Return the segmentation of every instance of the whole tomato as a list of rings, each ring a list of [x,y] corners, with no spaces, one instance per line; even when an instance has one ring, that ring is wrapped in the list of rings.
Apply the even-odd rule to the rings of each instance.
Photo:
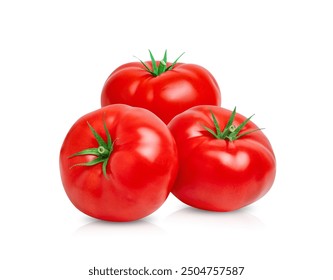
[[[179,158],[179,172],[172,193],[179,199],[190,206],[202,209],[222,212],[236,210],[252,203],[267,193],[274,181],[276,170],[276,162],[273,150],[269,141],[260,129],[248,118],[236,113],[236,107],[233,112],[216,106],[196,106],[176,116],[168,125],[175,139],[178,148]]]
[[[78,119],[67,134],[60,151],[60,171],[64,188],[70,200],[79,210],[88,215],[99,219],[113,221],[130,221],[142,218],[152,213],[161,206],[169,194],[177,173],[178,166],[176,145],[172,136],[166,125],[155,115],[146,109],[133,107],[121,104],[117,104],[101,108]]]
[[[204,104],[220,106],[221,100],[219,87],[215,79],[209,71],[198,65],[193,64],[177,63],[179,56],[173,64],[167,62],[167,51],[161,61],[156,61],[150,51],[151,61],[145,62],[133,62],[122,65],[113,71],[106,81],[102,90],[101,97],[101,106],[119,103],[126,104],[133,106],[146,108],[154,113],[159,117],[167,124],[176,115],[194,106]]]

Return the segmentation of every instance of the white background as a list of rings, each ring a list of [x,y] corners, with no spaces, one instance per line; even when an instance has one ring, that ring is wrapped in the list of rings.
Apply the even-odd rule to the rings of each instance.
[[[333,46],[333,10],[331,1],[284,0],[276,1],[147,1],[85,1],[0,1],[0,70],[1,188],[0,199],[1,229],[0,233],[1,279],[105,279],[112,276],[98,277],[88,276],[88,269],[95,267],[134,268],[170,268],[180,271],[181,266],[246,266],[243,275],[224,279],[332,279],[332,173],[332,142]],[[123,224],[100,222],[86,216],[74,208],[63,191],[58,168],[58,156],[62,142],[71,125],[81,116],[100,107],[100,91],[107,76],[119,65],[135,60],[134,55],[148,61],[148,48],[160,59],[167,48],[171,61],[184,51],[182,62],[201,64],[216,77],[222,92],[222,106],[231,109],[236,105],[240,113],[247,116],[255,113],[254,121],[270,139],[277,157],[277,175],[273,188],[264,198],[250,206],[232,213],[212,213],[191,209],[170,196],[164,205],[152,215],[140,221]],[[178,274],[171,277],[145,277],[151,279],[220,279],[220,277],[185,277]],[[118,279],[145,279],[132,276]]]

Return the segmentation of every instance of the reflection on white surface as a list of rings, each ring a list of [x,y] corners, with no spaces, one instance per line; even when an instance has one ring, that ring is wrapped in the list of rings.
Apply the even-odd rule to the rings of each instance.
[[[258,249],[258,244],[270,244],[271,236],[260,219],[250,213],[250,209],[242,209],[238,211],[227,213],[210,212],[182,206],[184,208],[163,215],[163,211],[157,212],[145,219],[126,223],[114,223],[90,219],[84,220],[85,224],[72,233],[70,240],[71,250],[81,252],[85,257],[88,253],[94,261],[90,261],[89,265],[101,262],[106,260],[113,264],[117,263],[136,264],[141,261],[147,265],[147,260],[155,261],[155,256],[159,258],[159,263],[166,263],[188,265],[199,264],[198,260],[219,265],[223,262],[218,256],[228,256],[227,261],[239,264],[240,255],[244,259],[251,258],[254,251]],[[101,250],[105,255],[100,255]]]
[[[163,233],[163,230],[158,226],[145,220],[140,220],[131,222],[127,222],[121,223],[95,220],[88,223],[78,228],[73,234],[74,237],[99,237],[122,236],[126,236],[130,237],[136,235],[134,236],[144,235],[148,232],[154,234],[158,234]]]
[[[237,211],[221,213],[201,210],[190,207],[185,207],[170,214],[165,217],[161,217],[157,215],[133,222],[117,223],[96,220],[92,220],[80,227],[73,233],[73,237],[99,237],[103,239],[105,237],[127,237],[132,238],[143,237],[148,239],[153,236],[164,236],[170,234],[191,234],[191,236],[216,233],[217,234],[236,232],[253,231],[264,229],[265,225],[259,218],[252,214],[245,208],[241,209]]]
[[[206,231],[213,231],[217,232],[218,230],[229,231],[249,229],[250,230],[262,229],[265,228],[265,224],[257,217],[249,212],[246,208],[241,209],[237,211],[229,212],[214,212],[197,209],[190,207],[186,207],[175,212],[168,216],[165,221],[165,228],[171,228],[176,227],[178,230],[187,231],[202,233]]]

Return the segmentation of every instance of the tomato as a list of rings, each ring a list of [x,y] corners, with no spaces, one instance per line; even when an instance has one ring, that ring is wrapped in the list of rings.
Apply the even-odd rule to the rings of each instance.
[[[152,61],[142,62],[132,62],[122,65],[113,71],[104,84],[101,95],[101,106],[119,103],[126,104],[133,106],[146,108],[154,113],[159,117],[167,124],[176,115],[194,106],[203,104],[214,105],[221,105],[221,100],[219,86],[211,73],[201,66],[193,64],[177,63],[178,58],[173,64],[167,62],[166,51],[164,57],[161,61],[156,61],[150,52]]]
[[[270,142],[260,129],[248,118],[236,113],[236,109],[232,112],[226,109],[215,106],[196,106],[176,116],[168,125],[177,143],[179,158],[179,172],[172,192],[178,199],[191,206],[202,209],[222,212],[236,210],[252,203],[267,193],[274,181],[276,170],[276,162],[274,153]]]
[[[167,126],[156,116],[146,109],[133,107],[121,104],[105,106],[78,119],[67,134],[60,151],[60,171],[64,188],[71,202],[82,212],[95,218],[112,221],[130,221],[142,218],[152,213],[160,207],[169,194],[177,173],[178,165],[176,144]]]

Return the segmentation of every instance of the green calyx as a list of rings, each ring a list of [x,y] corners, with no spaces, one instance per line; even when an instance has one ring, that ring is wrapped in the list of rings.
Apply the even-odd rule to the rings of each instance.
[[[239,126],[235,126],[233,123],[236,115],[236,107],[235,107],[225,127],[222,131],[218,122],[214,114],[211,112],[213,122],[215,127],[215,131],[214,131],[206,126],[203,125],[203,127],[217,139],[222,139],[232,141],[236,140],[244,136],[259,130],[263,130],[260,128],[255,129],[248,131],[247,131],[241,134],[239,134],[240,132],[250,120],[254,115],[251,116],[242,122]]]
[[[149,73],[155,77],[156,77],[162,74],[163,73],[173,69],[173,68],[177,62],[184,53],[181,54],[172,64],[167,67],[167,49],[165,52],[163,58],[159,63],[159,65],[157,65],[157,63],[151,51],[149,50],[148,49],[149,52],[152,64],[152,69],[149,68],[147,64],[138,58],[136,57],[141,62],[144,67]]]
[[[107,128],[105,120],[103,120],[104,129],[106,134],[107,140],[108,141],[104,141],[104,140],[88,122],[87,123],[97,142],[99,146],[96,148],[91,148],[85,149],[76,153],[72,154],[69,158],[85,155],[92,155],[97,157],[88,162],[80,163],[71,166],[71,168],[77,166],[92,166],[97,164],[102,163],[102,170],[104,175],[107,180],[108,176],[106,170],[107,164],[109,160],[111,154],[113,150],[114,142],[112,142],[111,136]]]

